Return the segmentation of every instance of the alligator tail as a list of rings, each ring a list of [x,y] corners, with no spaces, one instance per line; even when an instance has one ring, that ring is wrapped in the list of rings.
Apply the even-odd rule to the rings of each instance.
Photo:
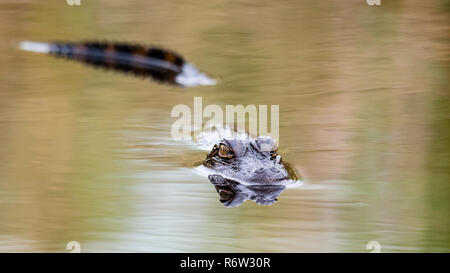
[[[41,53],[46,53],[58,57],[75,60],[84,63],[97,67],[129,73],[139,76],[148,77],[161,82],[182,86],[212,85],[217,82],[213,79],[209,78],[206,74],[200,72],[192,65],[186,62],[182,56],[172,51],[154,47],[147,47],[137,44],[97,42],[67,43],[63,42],[45,43],[25,41],[20,44],[20,48],[24,50]]]

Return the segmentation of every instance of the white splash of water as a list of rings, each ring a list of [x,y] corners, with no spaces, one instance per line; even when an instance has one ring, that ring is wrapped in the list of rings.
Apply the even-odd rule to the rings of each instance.
[[[176,77],[175,81],[179,84],[186,87],[199,86],[215,85],[218,81],[209,77],[204,73],[201,72],[196,68],[192,65],[188,63],[185,63],[182,67],[182,71]]]

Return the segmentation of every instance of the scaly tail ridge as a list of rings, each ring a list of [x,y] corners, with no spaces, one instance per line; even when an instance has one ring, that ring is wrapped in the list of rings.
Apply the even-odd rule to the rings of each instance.
[[[23,50],[40,53],[46,53],[58,57],[75,60],[84,63],[97,67],[129,73],[139,76],[150,77],[158,81],[181,86],[213,85],[217,82],[198,70],[192,65],[186,62],[182,56],[172,51],[154,47],[146,47],[141,45],[122,43],[98,42],[66,43],[62,42],[46,43],[25,41],[20,43],[19,47]]]

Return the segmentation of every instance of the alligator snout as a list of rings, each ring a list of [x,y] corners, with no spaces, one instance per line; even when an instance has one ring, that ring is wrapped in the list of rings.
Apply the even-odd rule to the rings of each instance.
[[[278,181],[287,180],[288,179],[287,175],[282,173],[278,168],[274,167],[269,167],[271,168],[260,168],[255,170],[250,177],[252,182],[274,182]]]

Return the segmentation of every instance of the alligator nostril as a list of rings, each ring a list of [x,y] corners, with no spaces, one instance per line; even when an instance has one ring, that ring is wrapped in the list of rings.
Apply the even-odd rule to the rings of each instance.
[[[260,168],[256,170],[255,169],[255,173],[259,174],[264,173],[264,168]]]
[[[271,170],[269,171],[276,173],[280,173],[280,170],[277,168],[273,167],[269,169]]]

